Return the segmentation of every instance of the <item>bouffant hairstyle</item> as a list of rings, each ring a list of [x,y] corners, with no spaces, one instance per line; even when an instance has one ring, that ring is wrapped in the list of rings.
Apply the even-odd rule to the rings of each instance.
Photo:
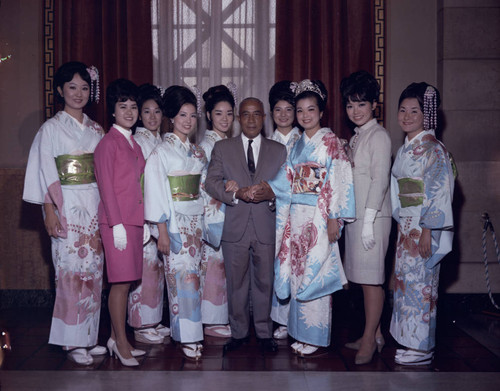
[[[318,93],[314,91],[309,89],[302,92],[295,96],[295,104],[302,99],[308,98],[312,97],[315,98],[320,112],[324,112],[328,98],[328,94],[325,86],[321,80],[311,80],[312,85],[314,85],[322,93],[323,97]]]
[[[291,89],[291,81],[287,80],[283,80],[276,83],[272,86],[269,92],[269,100],[270,110],[273,111],[274,107],[277,103],[277,102],[282,100],[287,102],[295,108],[294,94]]]
[[[398,109],[402,102],[402,101],[408,98],[416,98],[419,104],[421,111],[424,112],[424,96],[426,91],[428,87],[433,87],[435,91],[436,97],[436,108],[440,106],[441,100],[439,91],[433,86],[425,82],[420,82],[418,83],[414,82],[405,88],[401,94],[398,103]]]
[[[138,103],[139,112],[141,111],[144,103],[149,100],[154,100],[158,104],[159,108],[163,111],[163,103],[161,94],[161,90],[157,87],[149,83],[146,83],[139,86],[138,89],[139,93],[138,94],[138,99],[137,103]]]
[[[205,103],[205,110],[208,129],[214,128],[212,122],[208,115],[208,114],[212,112],[215,106],[220,102],[228,102],[231,106],[234,111],[235,101],[233,96],[230,91],[226,86],[222,85],[218,85],[209,88],[202,96]]]
[[[106,90],[106,103],[108,115],[111,123],[114,122],[112,116],[115,110],[116,103],[121,102],[125,102],[129,100],[137,102],[139,93],[138,87],[134,83],[129,80],[121,78],[113,81],[108,86]]]
[[[179,112],[181,107],[185,104],[192,104],[196,109],[197,105],[196,97],[192,91],[186,87],[177,85],[173,85],[168,88],[164,93],[163,97],[163,101],[164,115],[171,119],[175,117]]]
[[[90,89],[91,84],[91,80],[90,75],[85,64],[81,62],[76,61],[72,61],[64,64],[59,67],[54,76],[54,95],[57,101],[64,104],[64,98],[60,94],[58,90],[59,86],[62,90],[65,83],[70,82],[73,78],[75,74],[78,74],[84,81],[88,83]],[[87,105],[92,101],[90,95]]]
[[[340,86],[340,90],[344,107],[351,101],[354,102],[361,102],[366,101],[372,103],[377,102],[380,94],[380,87],[375,77],[368,72],[363,70],[353,73],[347,77],[342,79]]]

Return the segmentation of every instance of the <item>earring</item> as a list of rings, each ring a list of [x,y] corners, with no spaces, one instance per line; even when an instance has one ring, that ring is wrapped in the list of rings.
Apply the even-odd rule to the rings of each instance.
[[[174,123],[174,119],[172,119],[170,120],[172,124]]]
[[[113,112],[112,117],[115,117],[115,114]]]

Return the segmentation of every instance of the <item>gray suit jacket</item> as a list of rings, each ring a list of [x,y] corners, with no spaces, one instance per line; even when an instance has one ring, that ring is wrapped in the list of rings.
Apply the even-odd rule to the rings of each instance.
[[[216,142],[213,150],[205,184],[205,189],[212,197],[227,204],[222,237],[222,241],[235,242],[241,239],[245,231],[251,214],[258,240],[263,244],[274,244],[276,231],[275,226],[275,212],[269,205],[268,201],[257,203],[249,203],[239,200],[237,204],[233,204],[233,192],[225,192],[225,181],[230,180],[236,181],[240,188],[260,183],[262,180],[267,181],[274,177],[286,159],[286,148],[279,143],[262,137],[256,172],[252,178],[249,172],[241,135],[236,137]]]

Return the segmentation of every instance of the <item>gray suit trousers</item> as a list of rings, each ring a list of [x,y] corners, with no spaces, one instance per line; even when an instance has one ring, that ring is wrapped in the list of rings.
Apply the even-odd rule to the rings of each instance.
[[[243,338],[249,335],[250,320],[249,297],[250,293],[253,309],[253,320],[257,338],[272,338],[272,321],[270,316],[272,301],[273,278],[274,244],[265,244],[258,241],[253,222],[250,215],[245,232],[241,239],[236,242],[221,241],[226,273],[229,313],[229,319],[233,338]]]

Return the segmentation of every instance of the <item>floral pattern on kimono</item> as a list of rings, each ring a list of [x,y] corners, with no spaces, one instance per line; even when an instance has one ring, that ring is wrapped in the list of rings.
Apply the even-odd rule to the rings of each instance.
[[[202,258],[200,279],[202,294],[202,305],[201,303],[202,320],[204,324],[228,324],[228,311],[226,277],[222,251],[220,247],[220,242],[215,246],[210,244],[204,240],[202,244]],[[211,197],[205,192],[205,218],[211,218],[212,223],[219,222],[220,231],[215,234],[219,237],[222,237],[222,231],[225,213],[225,204]],[[211,153],[216,142],[222,139],[214,130],[206,130],[204,138],[200,145],[204,150],[209,162]]]
[[[433,130],[422,132],[409,141],[405,139],[405,144],[399,149],[392,169],[391,184],[391,198],[394,218],[398,223],[398,237],[396,253],[394,299],[394,304],[390,330],[392,335],[400,344],[415,349],[426,351],[432,350],[435,345],[435,335],[440,262],[451,249],[453,234],[452,200],[454,185],[453,171],[449,156],[443,144],[436,139]],[[420,256],[418,249],[422,228],[430,229],[432,240],[431,249],[432,255],[428,260]]]
[[[206,177],[207,160],[203,149],[187,141],[183,142],[173,133],[166,135],[164,142],[157,146],[148,159],[146,164],[144,185],[145,197],[145,219],[155,223],[166,223],[171,243],[170,256],[164,256],[165,273],[169,298],[170,320],[172,338],[183,343],[195,342],[203,339],[203,334],[201,316],[201,297],[202,293],[200,288],[201,248],[202,239],[217,236],[207,231],[211,229],[210,216],[205,216],[205,203],[206,195],[201,185],[198,197],[187,201],[174,201],[168,177],[190,175],[201,175],[200,185]],[[214,238],[220,242],[220,238]]]
[[[340,141],[330,129],[321,128],[310,140],[305,133],[294,145],[286,162],[276,177],[270,183],[276,196],[277,220],[277,231],[275,269],[275,291],[279,299],[290,298],[290,310],[288,324],[289,334],[297,340],[319,346],[328,346],[330,340],[331,320],[327,309],[331,307],[330,294],[342,288],[346,281],[341,263],[338,243],[329,243],[327,231],[327,219],[338,219],[351,220],[355,215],[355,206],[352,171],[350,163]]]
[[[273,289],[272,305],[271,312],[271,319],[281,325],[285,325],[288,323],[289,307],[289,298],[283,299],[279,299]],[[277,130],[274,131],[270,138],[271,140],[276,141],[286,146],[287,152],[287,156],[289,155],[291,150],[298,139],[300,138],[301,134],[300,130],[296,127],[294,127],[289,134],[288,139],[285,139],[283,135]]]
[[[83,128],[68,113],[61,111],[44,123],[36,135],[30,151],[26,173],[23,199],[28,202],[38,204],[51,203],[56,206],[56,213],[62,226],[62,231],[59,238],[51,238],[52,257],[55,270],[56,296],[49,339],[49,343],[64,346],[88,347],[96,344],[99,326],[104,255],[98,227],[97,210],[100,198],[96,183],[82,184],[62,185],[59,178],[55,158],[61,155],[79,155],[92,153],[104,134],[101,126],[84,115]]]
[[[148,325],[154,325],[161,322],[163,313],[164,285],[165,287],[164,267],[163,263],[159,257],[156,242],[155,240],[151,239],[144,245],[143,252],[143,273],[142,278],[129,294],[128,299],[128,322],[131,327],[138,328]],[[155,137],[152,132],[147,129],[142,127],[138,127],[133,137],[140,146],[146,161],[155,147],[162,142],[159,131]],[[157,230],[155,224],[149,224],[151,231]]]

